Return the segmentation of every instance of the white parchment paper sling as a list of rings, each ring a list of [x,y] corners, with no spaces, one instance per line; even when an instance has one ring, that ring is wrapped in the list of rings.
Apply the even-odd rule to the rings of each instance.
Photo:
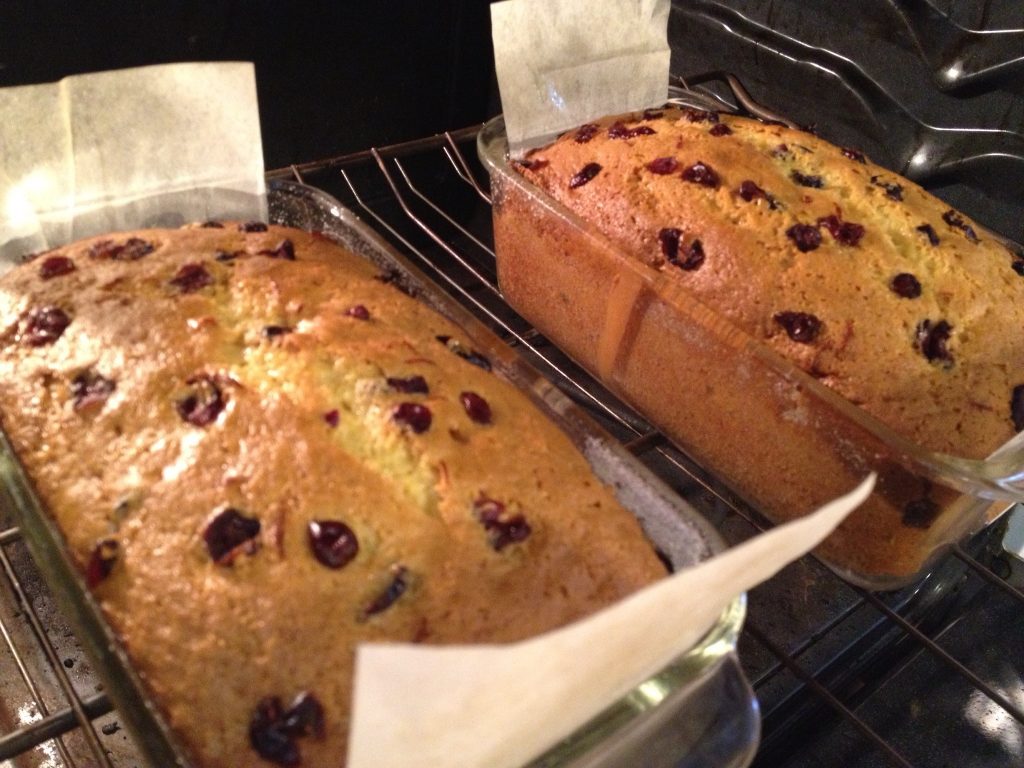
[[[75,76],[50,84],[0,89],[0,270],[23,253],[42,250],[93,234],[151,226],[171,226],[211,218],[262,218],[265,213],[262,145],[253,64],[241,62],[169,64]]]
[[[591,617],[557,631],[513,645],[435,647],[406,644],[361,645],[357,651],[353,718],[348,768],[517,768],[545,751],[681,653],[693,646],[735,596],[753,587],[816,546],[872,491],[873,474],[851,493],[828,504],[815,513],[764,533],[706,562],[676,574]]]

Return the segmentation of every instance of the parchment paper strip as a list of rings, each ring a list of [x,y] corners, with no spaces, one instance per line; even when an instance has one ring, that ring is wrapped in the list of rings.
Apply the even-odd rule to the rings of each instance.
[[[516,768],[535,758],[697,642],[734,597],[756,585],[813,548],[871,493],[875,480],[872,474],[858,488],[809,515],[756,537],[711,560],[670,577],[583,621],[525,642],[501,646],[426,646],[406,644],[370,644],[357,649],[353,719],[348,768]]]

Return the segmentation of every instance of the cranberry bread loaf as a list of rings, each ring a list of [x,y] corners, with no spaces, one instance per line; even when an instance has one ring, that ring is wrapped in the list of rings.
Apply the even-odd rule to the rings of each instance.
[[[344,764],[354,647],[360,642],[390,640],[437,643],[511,641],[557,627],[618,599],[665,573],[635,520],[594,477],[574,446],[520,392],[491,372],[489,362],[451,323],[387,282],[374,267],[321,237],[271,225],[210,225],[179,230],[148,230],[86,240],[36,257],[0,278],[0,411],[4,428],[155,703],[203,767]]]
[[[688,449],[724,472],[736,488],[775,517],[789,517],[824,499],[870,465],[848,455],[828,464],[840,441],[871,439],[831,424],[814,436],[808,415],[776,393],[760,399],[758,386],[736,372],[738,337],[715,350],[687,340],[694,327],[714,326],[718,316],[786,358],[905,438],[926,449],[973,459],[984,458],[1024,427],[1024,257],[913,183],[868,161],[859,151],[838,148],[806,132],[741,117],[687,109],[668,108],[606,119],[570,132],[513,165],[523,176],[610,241],[610,249],[509,184],[496,190],[495,222],[500,282],[507,299],[546,334],[602,377]],[[968,502],[922,480],[895,476],[883,474],[879,493],[825,546],[841,570],[898,577],[915,572],[957,523],[937,520],[941,509]],[[887,447],[869,444],[860,454],[885,455]]]

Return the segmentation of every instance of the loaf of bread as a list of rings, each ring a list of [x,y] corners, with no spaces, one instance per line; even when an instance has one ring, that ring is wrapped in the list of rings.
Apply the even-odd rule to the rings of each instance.
[[[492,372],[490,361],[458,327],[407,295],[375,267],[320,236],[273,226],[212,223],[178,230],[147,230],[93,238],[37,256],[0,278],[0,410],[3,427],[153,700],[198,764],[208,768],[275,765],[341,766],[345,758],[354,647],[360,642],[392,640],[431,643],[512,641],[557,627],[619,599],[666,572],[636,521],[592,473],[572,444],[521,392]]]
[[[511,165],[543,193],[534,196],[499,180],[495,192],[495,231],[500,286],[514,307],[714,470],[719,469],[737,491],[777,519],[792,517],[835,494],[866,470],[897,463],[896,449],[802,398],[801,389],[768,370],[756,372],[748,341],[776,352],[910,443],[926,451],[982,460],[1024,427],[1024,257],[922,188],[871,162],[857,150],[841,149],[807,132],[737,116],[678,107],[608,118],[579,127]],[[957,516],[943,518],[943,510],[971,503],[922,477],[905,475],[894,466],[882,476],[878,494],[824,548],[839,569],[872,581],[906,578],[957,532]],[[548,208],[551,198],[570,212],[569,217]],[[717,347],[699,335],[719,338]]]

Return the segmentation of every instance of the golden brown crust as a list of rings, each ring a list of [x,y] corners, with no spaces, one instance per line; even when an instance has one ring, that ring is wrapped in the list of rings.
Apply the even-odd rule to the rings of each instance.
[[[963,520],[982,519],[963,497],[900,469],[895,451],[785,381],[741,350],[748,337],[723,327],[719,316],[776,351],[907,439],[931,451],[983,459],[1021,428],[1024,390],[1024,336],[1010,329],[1024,327],[1024,258],[908,180],[807,133],[739,117],[668,108],[655,114],[611,117],[572,131],[513,166],[585,224],[544,211],[533,194],[499,182],[495,189],[495,232],[499,280],[505,296],[538,329],[594,371],[678,443],[727,478],[734,490],[776,519],[789,519],[848,489],[872,466],[883,470],[878,492],[821,549],[833,565],[870,584],[896,584],[913,575],[938,548],[966,532]],[[585,234],[589,227],[604,233],[610,247]]]
[[[96,582],[97,595],[153,696],[203,766],[266,766],[250,747],[249,724],[261,698],[313,691],[325,709],[326,737],[297,740],[306,765],[343,763],[353,650],[357,642],[387,639],[434,643],[514,640],[558,626],[615,600],[664,573],[636,523],[593,476],[575,448],[518,391],[464,357],[471,348],[455,326],[378,278],[376,269],[316,235],[276,227],[249,233],[230,227],[124,233],[75,243],[21,266],[0,279],[0,407],[3,423],[43,500],[59,522],[75,558]],[[358,555],[340,569],[329,569],[315,558],[307,537],[311,520],[342,520],[359,539]],[[215,563],[203,535],[213,517],[227,507],[261,523],[255,542]],[[116,555],[106,579],[94,559],[98,542],[116,541]],[[403,392],[399,381],[422,375],[430,392]],[[466,391],[485,399],[491,417],[462,404]],[[37,313],[46,306],[66,312],[66,329],[61,319]],[[395,419],[400,403],[416,405]]]

